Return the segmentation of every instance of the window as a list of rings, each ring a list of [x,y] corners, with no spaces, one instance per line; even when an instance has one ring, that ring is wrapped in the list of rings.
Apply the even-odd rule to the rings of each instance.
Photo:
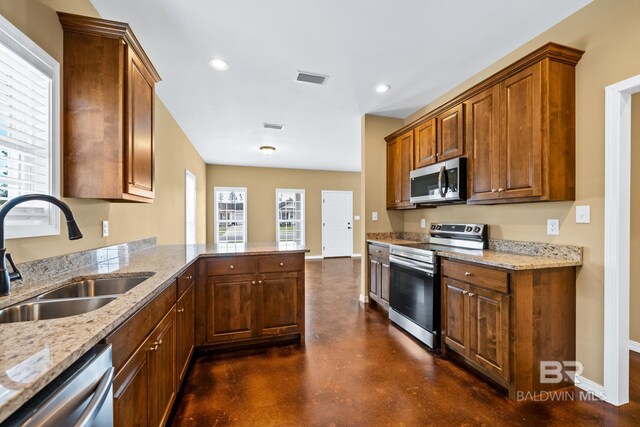
[[[59,64],[5,19],[0,16],[0,205],[19,195],[41,193],[58,196],[59,192],[59,147]],[[6,219],[6,238],[28,237],[59,234],[59,210],[46,202],[31,202],[21,204],[14,208]]]
[[[305,190],[276,189],[276,230],[278,244],[282,246],[288,244],[305,245]]]
[[[216,187],[214,190],[216,203],[215,206],[215,239],[216,243],[247,243],[246,215],[247,209],[247,188]]]

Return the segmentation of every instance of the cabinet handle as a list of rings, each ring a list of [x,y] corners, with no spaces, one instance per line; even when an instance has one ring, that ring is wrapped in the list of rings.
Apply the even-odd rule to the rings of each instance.
[[[230,267],[230,269],[234,269],[234,265],[230,265],[229,269]]]
[[[259,280],[258,283],[261,284],[264,282],[261,280]]]
[[[185,311],[185,308],[181,308],[176,311],[179,313],[181,313]]]
[[[494,188],[492,188],[491,191],[493,193],[495,193],[497,190]]]
[[[468,297],[472,297],[476,294],[472,293],[467,294],[470,296]]]
[[[156,343],[152,346],[151,346],[149,350],[152,351],[157,351],[159,346],[159,345],[160,344]]]
[[[250,283],[255,284],[256,284],[256,281],[255,280]]]
[[[158,342],[157,340],[157,344],[159,345],[162,345],[163,342],[161,338]]]
[[[503,188],[499,188],[498,191],[498,192],[502,192],[505,190]]]
[[[187,278],[188,280],[192,280],[193,278],[192,274],[191,276],[190,274]]]
[[[382,250],[376,250],[376,253],[382,253]]]
[[[470,277],[468,276],[472,276],[472,273],[470,272],[465,272],[465,276]]]
[[[463,295],[467,295],[468,293],[468,291],[464,290],[462,291]]]
[[[278,264],[282,267],[285,265],[283,264],[285,263],[281,262]]]

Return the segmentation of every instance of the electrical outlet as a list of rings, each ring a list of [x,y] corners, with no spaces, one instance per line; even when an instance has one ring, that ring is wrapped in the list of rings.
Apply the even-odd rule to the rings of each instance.
[[[426,229],[426,218],[425,220],[424,218],[420,220],[420,228],[424,229],[425,227]]]
[[[378,219],[378,213],[376,212],[372,212],[372,221],[377,221]]]
[[[102,237],[108,237],[109,233],[109,222],[105,220],[106,221],[102,221]]]
[[[590,206],[586,205],[588,206],[576,206],[576,223],[578,224],[583,223],[581,224],[586,224],[590,223]]]
[[[559,219],[548,219],[547,222],[547,234],[550,235],[559,235]]]

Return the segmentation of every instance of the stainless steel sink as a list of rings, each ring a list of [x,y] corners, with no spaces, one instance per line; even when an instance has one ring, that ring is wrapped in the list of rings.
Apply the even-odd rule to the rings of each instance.
[[[115,299],[117,297],[100,297],[96,298],[84,298],[64,299],[48,301],[28,301],[0,310],[0,323],[9,323],[27,321],[51,319],[62,318],[77,315],[95,310],[104,306]]]
[[[89,279],[69,284],[57,289],[50,291],[38,296],[39,300],[70,298],[96,297],[101,296],[121,294],[127,292],[150,277],[151,276],[140,276],[136,277],[101,278]]]

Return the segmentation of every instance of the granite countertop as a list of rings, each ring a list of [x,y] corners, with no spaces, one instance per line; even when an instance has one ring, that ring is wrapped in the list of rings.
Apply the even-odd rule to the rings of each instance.
[[[154,273],[151,277],[134,288],[103,307],[88,313],[59,319],[0,324],[0,423],[102,339],[168,286],[195,260],[200,257],[294,253],[309,252],[305,247],[297,245],[278,246],[274,243],[251,243],[247,244],[211,245],[167,245],[153,246],[132,252],[126,244],[89,251],[80,254],[90,253],[95,261],[80,268],[55,275],[51,264],[40,262],[26,263],[20,266],[26,283],[15,288],[11,296],[0,298],[0,308],[29,299],[45,291],[59,287],[77,277],[124,276],[139,273]],[[83,258],[75,255],[58,257],[68,263]],[[113,250],[111,257],[99,251]],[[29,266],[33,267],[33,274],[28,270]]]
[[[571,250],[564,251],[562,246],[528,242],[514,242],[510,244],[503,243],[509,241],[500,241],[500,244],[489,245],[498,247],[505,250],[485,249],[476,254],[448,251],[439,249],[434,252],[445,258],[464,261],[512,270],[524,270],[578,266],[582,266],[582,255],[576,257],[576,247],[565,246]],[[381,238],[379,239],[367,239],[369,243],[385,245],[409,243],[416,243],[416,240],[409,240],[393,238]],[[520,251],[524,249],[530,252],[536,252],[541,255],[537,255],[509,252],[509,248]]]

